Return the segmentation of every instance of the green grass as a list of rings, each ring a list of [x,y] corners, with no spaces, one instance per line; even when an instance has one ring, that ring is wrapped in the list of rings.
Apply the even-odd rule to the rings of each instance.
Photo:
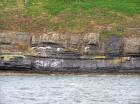
[[[47,12],[51,14],[52,15],[56,15],[65,10],[69,8],[74,11],[78,9],[79,8],[83,8],[85,10],[90,11],[96,8],[101,9],[99,8],[106,9],[117,12],[123,13],[127,15],[131,15],[140,14],[140,0],[28,0],[28,2],[25,7],[29,14],[39,14],[43,12]],[[11,9],[16,7],[16,0],[0,0],[0,6],[1,10],[0,11],[2,11],[8,8],[10,8]]]
[[[85,10],[89,11],[94,9],[96,8],[100,9],[99,8],[111,10],[111,11],[123,13],[127,15],[131,15],[140,14],[140,0],[29,0],[29,2],[27,6],[28,6],[28,10],[31,14],[38,13],[36,14],[43,12],[48,12],[53,15],[56,15],[68,8],[69,8],[73,11],[77,10],[79,8],[83,8]]]
[[[109,37],[114,35],[120,37],[122,37],[124,33],[124,31],[121,31],[114,29],[110,30],[103,30],[99,33],[102,35],[100,35],[100,39],[105,39]]]
[[[119,25],[126,20],[126,17],[131,17],[133,18],[135,16],[140,15],[140,0],[28,0],[27,4],[25,4],[24,8],[18,8],[16,0],[0,0],[0,19],[13,20],[17,18],[25,18],[35,19],[32,21],[32,26],[36,25],[35,28],[40,28],[41,24],[39,21],[43,21],[43,22],[48,30],[56,30],[61,28],[66,30],[73,31],[78,30],[84,32],[82,31],[96,30],[92,28],[92,26],[91,21],[95,21],[97,25],[111,24],[115,24]],[[26,31],[26,28],[30,27],[23,23],[22,27],[21,25],[22,30]],[[55,17],[59,18],[55,23],[54,20]],[[3,29],[3,24],[0,28]],[[20,9],[22,10],[17,10]],[[38,18],[36,19],[33,18]]]

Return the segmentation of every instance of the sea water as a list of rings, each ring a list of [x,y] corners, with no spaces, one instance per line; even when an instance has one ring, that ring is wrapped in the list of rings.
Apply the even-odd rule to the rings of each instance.
[[[68,74],[51,74],[47,75],[43,74],[23,74],[18,75],[14,74],[15,75],[10,74],[12,75],[0,75],[0,104],[140,104],[140,76],[138,75],[94,75],[90,74],[90,75],[86,74],[82,75]]]

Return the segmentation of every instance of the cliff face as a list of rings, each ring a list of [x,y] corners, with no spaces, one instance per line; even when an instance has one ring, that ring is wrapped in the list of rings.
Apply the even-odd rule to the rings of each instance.
[[[12,52],[16,52],[27,51],[30,44],[31,36],[26,33],[20,32],[7,32],[5,33],[0,33],[0,50],[2,53],[9,52],[7,53]]]
[[[93,55],[102,54],[102,55],[105,54],[107,55],[116,54],[135,53],[139,53],[140,51],[140,37],[139,35],[135,35],[123,37],[112,35],[111,35],[108,37],[103,39],[100,37],[100,33],[87,33],[85,34],[67,33],[53,32],[45,33],[41,35],[32,35],[27,33],[17,32],[10,32],[6,33],[0,33],[0,46],[1,52],[10,52],[14,51],[19,52],[23,51],[29,53],[30,53],[32,46],[36,46],[41,43],[45,42],[59,44],[58,46],[57,44],[57,48],[61,48],[63,47],[66,49],[70,51],[77,52],[81,54]],[[46,46],[43,47],[47,47],[47,44]],[[50,45],[49,45],[50,47],[52,46]],[[53,44],[52,48],[54,46]],[[61,45],[62,47],[60,47]]]
[[[138,36],[134,35],[134,36],[129,37],[131,36],[127,37],[125,37],[124,40],[124,52],[127,53],[139,53],[140,51],[140,36]]]
[[[43,69],[53,68],[57,68],[60,70],[66,67],[69,68],[83,69],[95,69],[110,68],[130,68],[132,67],[136,69],[140,67],[139,64],[139,57],[133,57],[136,56],[140,56],[140,11],[139,0],[74,0],[8,0],[1,0],[0,3],[0,64],[4,65],[3,59],[8,60],[11,65],[15,64],[14,67],[18,67],[18,60],[22,59],[27,63],[26,55],[28,56],[36,57],[35,60],[29,59],[29,65],[31,68],[31,63],[35,64],[35,67],[40,67]],[[11,55],[5,53],[15,53]],[[19,66],[23,64],[25,62],[21,62]]]
[[[1,33],[6,35],[0,37],[3,44],[6,40],[8,44],[19,44],[24,48],[23,44],[28,46],[30,43],[30,36],[32,36],[32,44],[43,42],[51,42],[60,44],[66,47],[71,49],[78,50],[81,54],[85,52],[87,54],[99,53],[102,54],[112,50],[108,47],[114,47],[115,43],[112,43],[111,41],[115,40],[117,44],[115,47],[123,47],[123,52],[129,52],[133,51],[138,52],[139,43],[137,40],[140,34],[140,11],[139,0],[127,0],[123,1],[117,0],[76,0],[46,0],[48,1],[42,0],[18,0],[6,1],[2,0],[0,3],[0,32],[7,31],[14,31],[14,32]],[[118,39],[111,39],[110,36],[114,36]],[[113,46],[109,46],[110,43],[114,44]],[[18,33],[17,31],[22,32],[26,33]],[[24,35],[28,32],[28,36]],[[18,34],[25,34],[23,35],[16,35]],[[120,48],[114,48],[115,50]],[[123,41],[122,43],[119,41]],[[118,38],[121,37],[121,39]],[[15,46],[17,45],[12,45]]]

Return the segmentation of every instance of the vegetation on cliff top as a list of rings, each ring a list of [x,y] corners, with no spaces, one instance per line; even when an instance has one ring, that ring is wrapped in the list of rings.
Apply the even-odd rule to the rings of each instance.
[[[105,29],[113,31],[114,34],[117,33],[116,30],[121,30],[122,29],[126,27],[135,28],[140,27],[140,0],[0,0],[0,30],[5,30],[22,31],[26,31],[38,33],[49,31],[54,31],[69,32],[80,33],[92,31],[104,33],[105,36],[107,32],[104,32]],[[120,32],[124,32],[123,31],[118,31],[120,35],[121,33]]]
[[[117,12],[125,13],[126,15],[130,15],[139,14],[140,12],[140,1],[138,0],[28,0],[27,4],[24,4],[28,6],[28,10],[31,14],[35,13],[36,14],[40,14],[42,12],[46,12],[46,11],[53,15],[56,15],[60,13],[66,9],[70,8],[72,12],[76,11],[80,8],[81,8],[87,11],[88,12],[98,8],[99,9],[106,9]]]

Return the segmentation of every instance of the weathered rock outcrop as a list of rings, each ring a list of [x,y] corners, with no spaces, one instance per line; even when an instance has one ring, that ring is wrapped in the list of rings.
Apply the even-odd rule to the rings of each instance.
[[[88,54],[92,55],[97,54],[118,53],[139,53],[140,51],[140,38],[138,35],[134,35],[121,38],[114,35],[111,36],[105,39],[100,40],[100,34],[98,33],[77,34],[69,33],[60,33],[54,32],[44,33],[44,34],[39,36],[35,35],[29,35],[28,33],[16,32],[8,32],[6,33],[0,33],[0,46],[2,49],[0,50],[3,50],[3,48],[8,48],[12,47],[15,48],[18,46],[23,46],[30,47],[31,43],[33,45],[41,44],[40,43],[44,42],[48,42],[56,44],[60,44],[65,47],[65,48],[79,51],[79,53],[84,54]],[[15,51],[18,51],[19,47],[18,49]]]
[[[134,35],[133,36],[129,37],[131,36],[127,37],[125,37],[123,41],[124,41],[124,53],[139,53],[140,51],[140,36]]]
[[[73,72],[133,72],[137,71],[135,72],[140,72],[140,64],[139,66],[140,60],[136,58],[131,59],[130,61],[126,61],[121,63],[114,63],[110,62],[115,60],[113,59],[104,60],[92,59],[57,59],[49,58],[45,58],[41,57],[43,58],[35,58],[33,62],[33,70],[43,71],[41,70],[50,71],[57,71],[68,72],[66,71]]]
[[[0,33],[0,42],[1,44],[5,43],[18,44],[24,44],[29,45],[30,43],[31,36],[27,33],[21,32],[9,32],[5,33]]]

